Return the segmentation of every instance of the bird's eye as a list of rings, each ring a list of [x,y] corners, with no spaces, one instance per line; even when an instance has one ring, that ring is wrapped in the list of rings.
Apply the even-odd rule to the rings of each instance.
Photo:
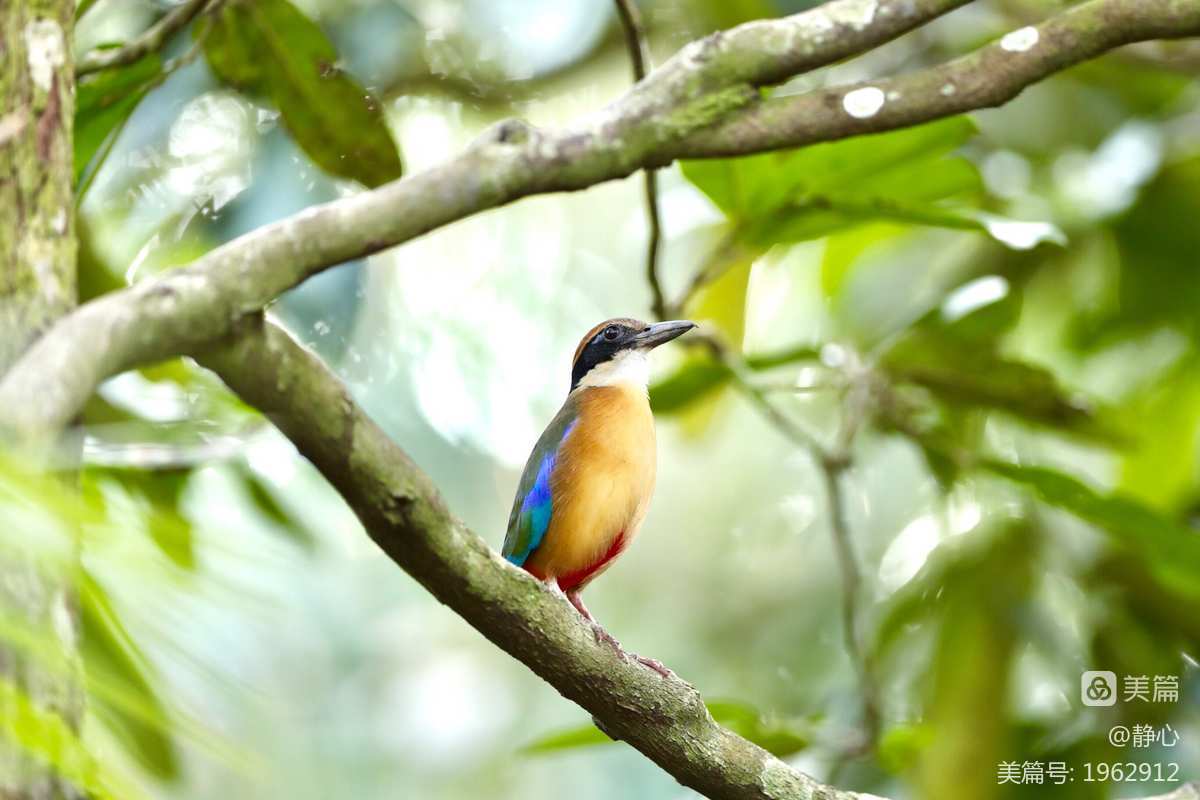
[[[603,333],[604,338],[609,341],[615,341],[620,335],[620,329],[616,326],[608,326]]]

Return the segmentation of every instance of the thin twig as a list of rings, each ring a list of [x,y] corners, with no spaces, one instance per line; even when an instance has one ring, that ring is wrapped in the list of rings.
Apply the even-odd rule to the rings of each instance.
[[[645,270],[652,294],[652,311],[656,319],[663,319],[667,314],[667,307],[658,272],[658,261],[661,239],[661,227],[657,188],[657,178],[655,170],[645,168],[643,185],[648,229]],[[635,84],[645,77],[650,60],[649,49],[635,0],[614,0],[624,33],[630,57]]]
[[[76,67],[76,76],[78,77],[112,67],[133,63],[148,54],[160,50],[173,35],[187,25],[204,10],[210,0],[185,0],[185,2],[170,11],[137,37],[119,48],[95,49],[82,56],[78,61]]]
[[[847,520],[841,478],[851,463],[850,448],[869,411],[872,393],[869,375],[855,364],[844,407],[845,413],[834,448],[827,448],[812,435],[797,425],[771,402],[765,389],[752,381],[744,361],[715,336],[703,336],[703,342],[717,359],[729,369],[735,384],[769,422],[786,437],[808,452],[821,471],[829,516],[831,539],[841,575],[842,621],[846,653],[858,673],[862,703],[862,739],[851,748],[850,756],[868,751],[877,739],[881,716],[881,709],[873,659],[864,644],[864,636],[859,603],[862,581],[861,571],[853,547],[851,531]]]

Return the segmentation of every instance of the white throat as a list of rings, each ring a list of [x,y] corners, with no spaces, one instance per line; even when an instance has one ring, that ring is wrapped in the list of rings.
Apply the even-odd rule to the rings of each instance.
[[[644,391],[648,387],[649,377],[648,351],[637,349],[622,351],[609,360],[597,365],[587,372],[579,383],[577,388],[612,386],[620,384],[632,385]]]

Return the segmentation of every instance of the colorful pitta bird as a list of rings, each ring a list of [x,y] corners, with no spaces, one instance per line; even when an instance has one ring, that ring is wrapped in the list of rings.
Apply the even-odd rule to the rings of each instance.
[[[656,479],[656,451],[654,423],[647,395],[650,350],[696,327],[691,321],[671,321],[652,324],[622,317],[601,323],[585,334],[574,355],[570,390],[564,404],[538,440],[524,468],[509,519],[502,555],[569,599],[582,616],[592,624],[598,641],[604,639],[620,649],[619,644],[599,625],[583,603],[580,592],[626,550],[638,532],[648,507]],[[670,674],[659,662],[637,656],[638,660],[663,674]]]

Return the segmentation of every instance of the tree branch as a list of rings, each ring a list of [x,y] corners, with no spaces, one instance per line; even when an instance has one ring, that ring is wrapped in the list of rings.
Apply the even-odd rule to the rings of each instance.
[[[789,97],[774,98],[752,105],[714,127],[695,133],[675,150],[675,158],[702,158],[745,154],[748,143],[757,150],[772,150],[905,127],[974,110],[999,106],[1016,97],[1026,87],[1064,69],[1118,47],[1140,41],[1200,36],[1200,3],[1195,0],[1091,0],[1055,16],[1038,26],[1026,26],[975,52],[942,65],[898,77],[821,90]],[[853,94],[863,103],[855,106]]]
[[[746,154],[910,125],[1003,102],[1030,83],[1108,49],[1139,40],[1200,34],[1200,0],[1089,0],[1037,27],[1037,42],[1023,51],[997,43],[946,65],[863,86],[828,89],[788,98],[762,99],[760,87],[868,50],[967,2],[963,0],[836,0],[799,15],[749,23],[690,44],[588,123],[560,132],[541,132],[515,120],[493,127],[456,159],[377,189],[309,209],[232,241],[183,268],[90,302],[55,325],[0,383],[0,427],[26,439],[50,434],[64,426],[103,378],[138,365],[192,351],[228,335],[238,321],[313,274],[328,267],[390,247],[471,214],[536,193],[580,189],[680,158]],[[873,86],[885,100],[872,116],[861,116],[865,104],[850,104],[860,118],[846,111],[846,94]]]
[[[83,55],[76,64],[76,76],[79,77],[111,67],[129,64],[137,61],[147,54],[160,50],[171,37],[187,25],[203,11],[209,0],[187,0],[166,14],[136,38],[118,48],[95,49]]]
[[[237,337],[200,357],[245,401],[261,409],[317,468],[353,509],[366,531],[388,557],[486,637],[591,714],[597,726],[614,739],[627,742],[685,785],[711,798],[734,800],[855,800],[868,797],[822,784],[714,722],[696,689],[676,677],[664,678],[596,640],[591,629],[570,606],[520,569],[509,564],[451,514],[431,481],[381,429],[359,408],[340,381],[315,357],[275,326],[254,315],[240,323]],[[1200,784],[1183,784],[1160,800],[1200,800]]]
[[[279,328],[256,317],[242,323],[243,331],[231,344],[201,356],[201,362],[215,370],[236,393],[262,411],[324,475],[357,514],[367,532],[387,556],[485,636],[590,713],[599,727],[612,738],[628,742],[681,782],[710,798],[853,800],[857,795],[828,788],[714,722],[696,689],[676,677],[666,678],[634,661],[627,661],[607,643],[597,643],[590,627],[567,603],[522,571],[509,564],[449,512],[433,484],[395,443],[362,412],[335,375]]]

